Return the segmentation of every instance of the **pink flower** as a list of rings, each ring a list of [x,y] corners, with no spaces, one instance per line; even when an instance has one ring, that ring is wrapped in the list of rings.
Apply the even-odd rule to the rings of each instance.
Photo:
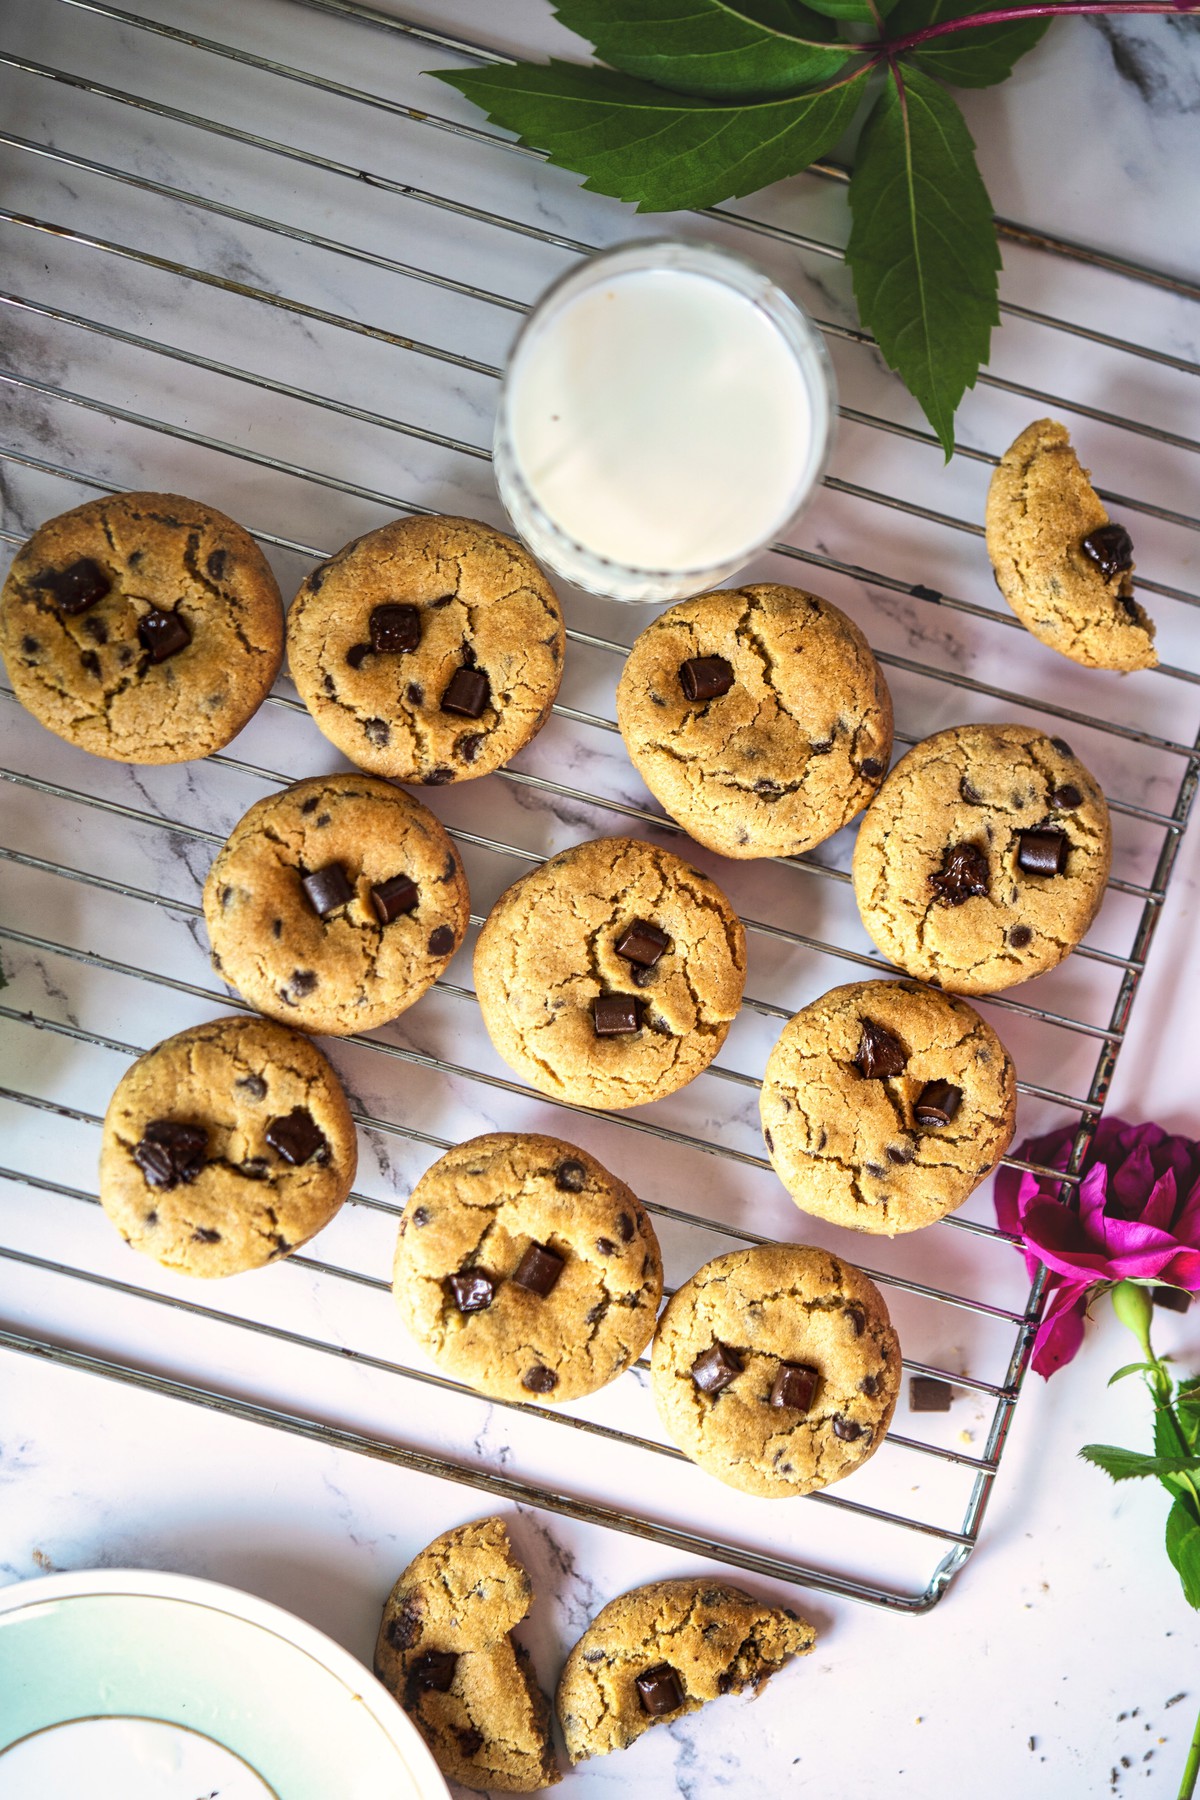
[[[1048,1179],[1008,1169],[999,1171],[994,1197],[1000,1227],[1021,1239],[1031,1277],[1042,1264],[1050,1271],[1050,1301],[1035,1340],[1032,1366],[1046,1378],[1074,1356],[1081,1344],[1088,1297],[1097,1286],[1129,1279],[1200,1291],[1200,1143],[1166,1132],[1154,1123],[1136,1125],[1111,1117],[1100,1122],[1094,1143],[1084,1159],[1077,1206],[1071,1204],[1069,1188],[1062,1199]],[[1018,1157],[1059,1169],[1066,1169],[1075,1128],[1069,1127],[1021,1145]]]

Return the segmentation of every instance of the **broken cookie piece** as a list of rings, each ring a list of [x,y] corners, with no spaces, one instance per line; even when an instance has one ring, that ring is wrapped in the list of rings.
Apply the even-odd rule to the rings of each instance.
[[[1133,595],[1133,547],[1127,531],[1112,522],[1073,449],[1065,426],[1045,418],[1028,426],[1002,456],[990,483],[986,512],[986,540],[998,587],[1022,623],[1044,643],[1084,666],[1126,671],[1156,666],[1153,624]]]
[[[385,1603],[375,1653],[374,1670],[417,1726],[446,1778],[472,1789],[524,1793],[550,1786],[561,1779],[552,1748],[549,1703],[536,1684],[527,1652],[510,1635],[527,1612],[533,1595],[528,1576],[512,1553],[503,1520],[491,1517],[448,1530],[420,1552],[406,1568]]]
[[[739,1588],[698,1577],[653,1583],[618,1597],[602,1610],[570,1653],[557,1689],[556,1707],[572,1763],[627,1747],[654,1724],[684,1716],[723,1694],[740,1692],[748,1685],[760,1686],[792,1656],[809,1653],[817,1637],[811,1625],[790,1611],[762,1605]]]

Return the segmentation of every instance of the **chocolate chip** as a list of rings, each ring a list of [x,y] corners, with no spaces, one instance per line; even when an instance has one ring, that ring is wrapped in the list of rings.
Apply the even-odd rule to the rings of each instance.
[[[395,1649],[404,1650],[413,1647],[420,1635],[420,1603],[412,1598],[405,1600],[397,1614],[389,1620],[385,1630],[385,1636]]]
[[[1008,933],[1008,941],[1014,947],[1019,949],[1025,947],[1031,942],[1033,935],[1032,929],[1028,926],[1023,924],[1019,924],[1012,927]]]
[[[269,1122],[264,1135],[268,1145],[293,1166],[303,1165],[324,1152],[322,1160],[328,1161],[329,1143],[306,1108],[296,1107],[289,1114],[276,1118]]]
[[[853,1060],[864,1078],[879,1079],[899,1075],[907,1065],[907,1053],[898,1038],[884,1027],[869,1019],[863,1019],[859,1045]]]
[[[567,1159],[557,1165],[555,1172],[555,1184],[559,1190],[571,1192],[581,1192],[586,1182],[586,1168],[579,1160]]]
[[[369,632],[371,648],[377,653],[394,654],[416,650],[421,640],[421,619],[419,611],[414,605],[384,604],[373,609],[369,617]]]
[[[46,571],[34,578],[33,585],[51,593],[57,610],[63,615],[74,616],[93,606],[111,590],[112,583],[103,569],[92,559],[82,558],[60,571]]]
[[[408,1683],[417,1690],[445,1692],[451,1687],[458,1658],[457,1653],[441,1651],[429,1651],[414,1661],[408,1672]]]
[[[834,1435],[841,1440],[847,1442],[854,1442],[862,1436],[863,1427],[855,1421],[848,1419],[843,1415],[838,1414],[833,1416],[832,1425]]]
[[[1193,1297],[1191,1293],[1175,1287],[1159,1285],[1152,1288],[1150,1292],[1152,1303],[1162,1309],[1184,1314],[1189,1310]]]
[[[914,1106],[914,1117],[917,1123],[923,1127],[936,1128],[950,1123],[957,1113],[962,1099],[962,1089],[941,1078],[926,1083]]]
[[[654,967],[634,966],[631,969],[631,976],[634,984],[640,988],[644,988],[652,984],[656,978],[656,973]]]
[[[975,805],[982,804],[982,796],[965,774],[960,780],[959,789],[961,799],[968,804]]]
[[[149,653],[154,664],[159,664],[186,648],[192,641],[191,632],[184,618],[177,612],[152,608],[139,620],[137,631],[139,641]]]
[[[623,1212],[618,1215],[616,1223],[618,1234],[623,1242],[628,1243],[632,1241],[634,1234],[634,1221],[627,1212]]]
[[[630,962],[646,968],[654,967],[671,945],[671,938],[654,924],[644,920],[638,919],[631,923],[615,945],[616,954]]]
[[[455,743],[455,753],[464,761],[470,763],[476,760],[480,751],[486,741],[484,733],[471,733],[461,736]]]
[[[256,1180],[263,1180],[267,1178],[270,1171],[267,1159],[262,1157],[254,1157],[246,1160],[237,1166],[237,1172],[247,1179]]]
[[[985,852],[975,844],[959,843],[946,847],[941,870],[929,877],[929,883],[949,906],[959,906],[972,897],[988,894],[989,885],[988,861]]]
[[[635,1684],[643,1711],[654,1717],[661,1716],[678,1709],[684,1702],[684,1691],[679,1677],[672,1667],[664,1662],[649,1668],[635,1678]]]
[[[158,1222],[158,1214],[156,1210],[151,1210],[144,1215],[144,1223],[150,1227],[156,1226]]]
[[[441,765],[427,772],[422,778],[422,784],[435,786],[448,784],[454,780],[454,772],[449,766]]]
[[[390,742],[390,727],[387,721],[378,717],[373,717],[364,721],[363,729],[368,741],[375,747],[384,749]]]
[[[267,1082],[259,1075],[253,1072],[236,1080],[235,1086],[245,1091],[254,1100],[262,1100],[267,1094]]]
[[[1133,545],[1128,531],[1119,524],[1109,523],[1095,529],[1081,540],[1080,550],[1097,568],[1106,582],[1133,567]]]
[[[425,697],[423,688],[419,682],[409,682],[406,686],[405,695],[409,703],[414,706],[422,705]]]
[[[910,1378],[909,1391],[909,1405],[912,1412],[949,1412],[952,1400],[952,1388],[948,1383],[932,1377],[916,1375]]]
[[[617,1253],[617,1246],[615,1242],[607,1237],[601,1236],[595,1240],[595,1246],[598,1252],[604,1255],[612,1255]]]
[[[1066,740],[1061,737],[1052,737],[1050,741],[1053,747],[1059,751],[1063,756],[1073,757],[1074,753],[1071,746]]]
[[[96,643],[102,645],[108,642],[108,633],[107,628],[102,618],[98,616],[91,616],[84,619],[82,629]]]
[[[29,635],[25,635],[22,639],[21,647],[22,653],[26,656],[33,656],[40,650],[41,646],[40,641]]]
[[[417,886],[407,875],[399,874],[371,888],[370,895],[374,910],[381,923],[386,925],[402,915],[412,912],[418,903],[419,894]]]
[[[1055,788],[1050,795],[1050,804],[1056,810],[1071,810],[1081,806],[1083,796],[1077,786],[1068,783]]]
[[[1029,830],[1019,833],[1016,864],[1024,874],[1039,876],[1056,876],[1064,871],[1070,845],[1064,833],[1053,830]]]
[[[479,718],[488,706],[490,699],[490,681],[483,671],[463,666],[456,670],[442,696],[441,711],[474,719]]]
[[[600,1037],[634,1034],[640,1029],[640,1003],[635,997],[620,995],[598,996],[593,1003],[593,1021],[595,1036]]]
[[[442,925],[435,928],[430,935],[427,944],[427,950],[430,955],[441,957],[447,955],[454,949],[455,937],[453,929],[447,925]]]
[[[490,1306],[495,1296],[497,1283],[483,1271],[463,1269],[448,1277],[446,1283],[458,1312],[468,1315],[485,1310]]]
[[[95,651],[88,650],[81,653],[80,660],[83,669],[97,679],[101,673],[99,658]]]
[[[740,1356],[726,1345],[718,1341],[698,1356],[691,1365],[691,1379],[698,1390],[705,1393],[715,1394],[727,1387],[743,1369],[744,1365]]]
[[[770,1393],[770,1404],[775,1408],[795,1410],[806,1413],[810,1410],[820,1379],[820,1372],[811,1365],[786,1362],[781,1362]]]
[[[831,753],[833,748],[833,738],[810,741],[809,749],[812,756],[823,756]]]
[[[215,1229],[196,1227],[191,1234],[192,1241],[205,1244],[210,1244],[220,1241],[221,1233]]]
[[[861,773],[870,779],[876,779],[884,773],[885,765],[877,758],[866,758],[860,766]]]
[[[706,702],[729,691],[734,683],[734,669],[725,657],[714,655],[691,658],[681,664],[678,671],[680,684],[686,699],[692,702]]]
[[[565,1266],[565,1259],[551,1250],[534,1242],[527,1248],[511,1277],[512,1284],[543,1298],[550,1294],[559,1280]]]
[[[340,863],[332,863],[301,877],[301,885],[312,908],[319,916],[324,917],[339,909],[353,898],[354,891]]]
[[[318,986],[318,977],[314,971],[295,969],[288,984],[289,997],[297,996],[302,997],[306,996]]]
[[[367,656],[371,653],[372,647],[369,643],[361,642],[353,645],[346,651],[345,660],[347,665],[356,670],[360,668]]]
[[[893,1164],[904,1165],[912,1161],[914,1152],[912,1146],[907,1144],[900,1145],[888,1145],[886,1155]]]
[[[881,1180],[885,1178],[886,1172],[883,1166],[872,1162],[867,1162],[864,1166],[865,1172],[874,1179]]]
[[[141,1138],[132,1151],[133,1159],[141,1169],[148,1184],[155,1188],[171,1189],[180,1183],[192,1183],[203,1167],[208,1145],[207,1131],[202,1127],[165,1119],[155,1119],[146,1124]]]
[[[867,1375],[858,1383],[858,1390],[865,1395],[872,1398],[877,1397],[880,1385],[880,1377],[873,1375]]]
[[[851,1322],[855,1336],[862,1336],[866,1326],[866,1315],[865,1310],[859,1303],[851,1302],[843,1310],[845,1315]]]
[[[543,1365],[535,1363],[522,1376],[522,1385],[528,1390],[535,1393],[550,1393],[558,1384],[558,1375]]]
[[[227,551],[223,549],[218,549],[210,553],[206,561],[206,568],[209,575],[215,580],[220,580],[225,573],[228,557]]]
[[[455,1733],[463,1756],[469,1758],[474,1757],[484,1743],[484,1736],[474,1728],[463,1728],[455,1727]]]
[[[431,1216],[429,1209],[423,1206],[418,1206],[414,1211],[411,1217],[413,1225],[418,1228],[424,1227],[428,1223]]]

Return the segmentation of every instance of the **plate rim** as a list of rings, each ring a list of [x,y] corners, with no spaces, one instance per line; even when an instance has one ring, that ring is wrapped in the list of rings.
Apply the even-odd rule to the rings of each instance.
[[[269,1630],[309,1656],[324,1670],[360,1697],[392,1746],[404,1757],[424,1800],[450,1800],[450,1790],[428,1746],[396,1700],[374,1673],[341,1643],[297,1614],[252,1592],[201,1576],[151,1569],[101,1567],[41,1574],[0,1584],[0,1616],[50,1601],[83,1598],[152,1598],[202,1604],[233,1619]]]

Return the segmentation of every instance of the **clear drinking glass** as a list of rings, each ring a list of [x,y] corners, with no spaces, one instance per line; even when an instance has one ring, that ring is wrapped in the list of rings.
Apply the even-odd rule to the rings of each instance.
[[[837,416],[835,377],[820,333],[804,309],[754,264],[712,244],[649,238],[589,256],[550,286],[529,314],[514,343],[501,385],[494,437],[494,468],[500,496],[520,537],[549,569],[586,590],[626,601],[662,602],[701,592],[725,580],[786,530],[818,484],[826,467]],[[679,476],[656,451],[661,443],[674,443]]]

